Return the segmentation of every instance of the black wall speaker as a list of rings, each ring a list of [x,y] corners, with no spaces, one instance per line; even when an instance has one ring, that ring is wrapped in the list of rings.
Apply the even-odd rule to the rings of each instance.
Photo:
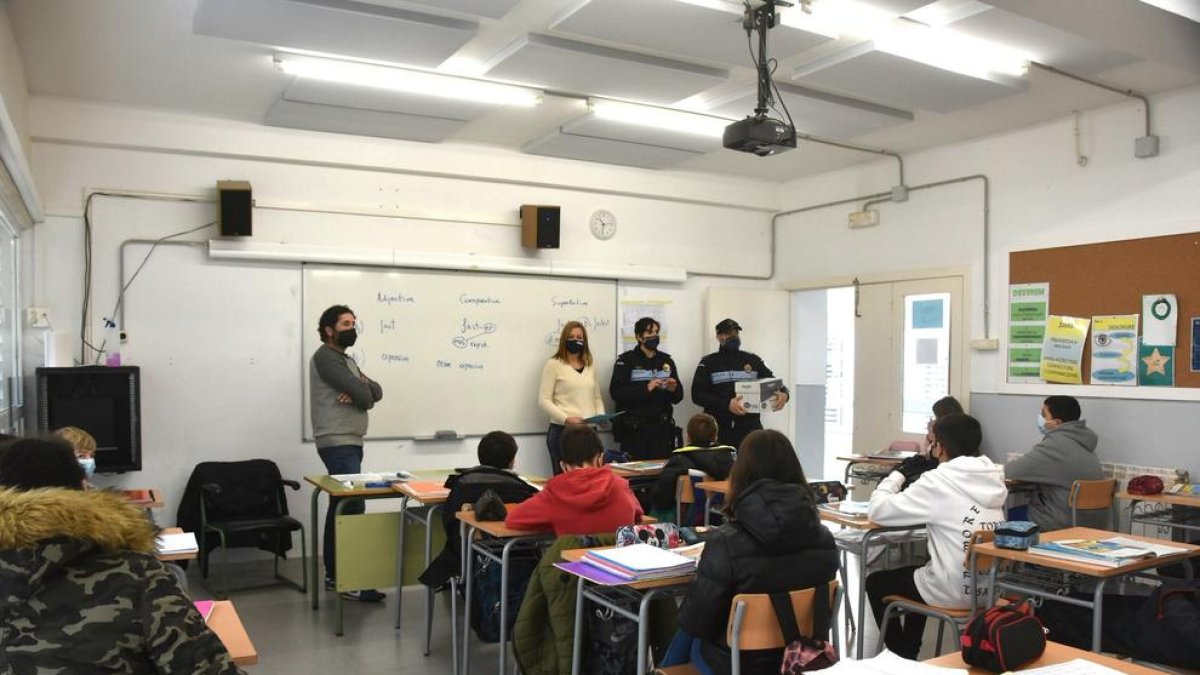
[[[246,181],[218,181],[218,220],[221,236],[252,236],[252,209],[253,203],[250,183]]]
[[[522,226],[522,246],[527,248],[548,249],[557,249],[560,245],[560,207],[556,206],[532,205],[522,205],[520,211]]]
[[[98,472],[141,471],[140,415],[140,370],[137,366],[114,367],[93,366],[89,367],[36,368],[38,432],[48,433],[66,426],[78,427],[90,433],[97,441],[96,468]]]

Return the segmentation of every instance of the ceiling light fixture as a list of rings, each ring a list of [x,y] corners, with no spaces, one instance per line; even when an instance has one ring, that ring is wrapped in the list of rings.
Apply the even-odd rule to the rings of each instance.
[[[521,107],[534,107],[542,101],[543,92],[539,90],[481,80],[416,70],[335,59],[289,54],[275,54],[274,61],[276,68],[287,74],[337,83],[405,92],[425,96]]]
[[[947,28],[934,28],[909,21],[900,21],[874,38],[874,47],[880,51],[942,69],[982,79],[992,80],[997,76],[1020,77],[1024,76],[1032,59],[1029,55],[999,44],[972,38]]]
[[[733,120],[724,118],[672,109],[590,97],[588,101],[589,108],[596,118],[630,124],[708,137],[721,138],[725,127]]]

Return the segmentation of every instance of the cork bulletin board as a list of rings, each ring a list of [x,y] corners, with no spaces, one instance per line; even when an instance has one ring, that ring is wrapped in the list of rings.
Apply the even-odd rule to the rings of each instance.
[[[1169,293],[1177,296],[1179,312],[1176,340],[1176,356],[1174,360],[1175,388],[1200,388],[1200,373],[1190,372],[1191,335],[1191,318],[1200,316],[1200,232],[1194,233],[1014,252],[1009,257],[1009,284],[1050,282],[1050,314],[1090,318],[1101,315],[1140,314],[1142,310],[1142,295]],[[1090,339],[1083,356],[1083,384],[1089,384]]]

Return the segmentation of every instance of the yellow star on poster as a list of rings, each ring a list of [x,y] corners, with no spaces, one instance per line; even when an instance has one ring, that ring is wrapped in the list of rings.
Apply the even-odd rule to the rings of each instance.
[[[1156,347],[1151,355],[1140,359],[1146,364],[1147,370],[1147,375],[1158,373],[1166,376],[1165,366],[1171,359],[1162,355]]]

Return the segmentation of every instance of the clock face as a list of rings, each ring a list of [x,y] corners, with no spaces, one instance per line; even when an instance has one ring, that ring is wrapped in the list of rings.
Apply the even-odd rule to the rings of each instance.
[[[597,239],[604,240],[610,239],[615,235],[617,228],[617,222],[615,217],[611,212],[602,209],[594,212],[590,218],[590,229],[592,233]]]

